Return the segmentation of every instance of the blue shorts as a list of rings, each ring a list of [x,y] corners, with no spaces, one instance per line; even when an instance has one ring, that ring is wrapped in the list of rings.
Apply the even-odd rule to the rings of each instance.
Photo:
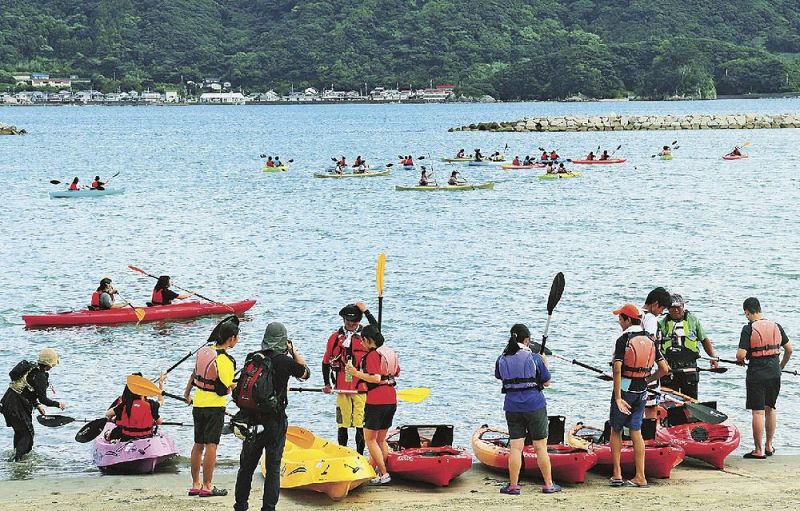
[[[610,424],[613,431],[620,431],[626,426],[631,430],[641,430],[647,397],[647,392],[633,392],[621,391],[621,398],[631,406],[631,412],[629,415],[623,414],[618,408],[616,402],[612,395],[610,410]]]

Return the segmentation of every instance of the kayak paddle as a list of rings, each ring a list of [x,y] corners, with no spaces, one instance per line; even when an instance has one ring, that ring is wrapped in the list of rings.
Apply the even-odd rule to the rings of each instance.
[[[648,388],[648,392],[661,396],[671,401],[682,404],[689,412],[692,416],[703,422],[711,424],[719,424],[729,419],[727,415],[713,408],[683,398],[679,398],[682,395],[666,388],[662,388],[663,392]],[[670,393],[679,397],[670,397]]]
[[[223,305],[227,308],[232,312],[234,312],[234,309],[228,305],[221,302],[216,301],[202,295],[198,293],[194,292],[193,294],[198,297],[212,303],[219,305]],[[142,274],[154,279],[158,280],[158,277],[147,272],[139,268],[132,265],[128,265],[128,268],[134,271]],[[178,286],[174,286],[175,288],[186,292],[190,292],[189,290],[182,288]]]
[[[82,427],[75,435],[75,441],[82,443],[86,443],[94,439],[101,434],[108,421],[107,417],[103,417],[89,422]]]
[[[182,396],[175,395],[162,390],[151,381],[142,376],[134,375],[127,376],[126,384],[130,391],[137,395],[145,397],[166,396],[184,402],[186,402]]]
[[[529,347],[533,350],[539,350],[541,354],[543,350],[545,355],[552,356],[556,358],[592,371],[598,373],[597,378],[598,378],[604,381],[613,381],[613,377],[602,370],[581,362],[575,359],[570,359],[561,355],[553,353],[550,349],[544,348],[536,342],[532,342]]]
[[[609,158],[613,156],[622,146],[622,144],[619,144],[616,149],[609,155]]]
[[[135,307],[135,306],[126,300],[117,292],[117,293],[120,297],[121,298],[126,301],[128,306],[129,306],[133,309],[138,321],[137,322],[137,326],[144,319],[145,315],[146,314],[144,309]]]
[[[383,300],[384,272],[385,272],[386,258],[385,253],[382,252],[378,254],[376,269],[376,284],[378,295],[378,328],[381,329],[382,320]]]
[[[706,372],[710,372],[720,374],[726,373],[728,371],[728,367],[707,368],[695,367],[693,368],[674,369],[670,372],[675,373],[690,373],[703,371]]]
[[[104,419],[78,419],[63,415],[37,415],[36,418],[41,425],[47,427],[60,427],[74,422],[91,423],[98,420],[106,420]]]
[[[542,338],[542,342],[540,350],[540,354],[545,353],[545,347],[548,336],[549,327],[553,311],[560,299],[564,291],[565,281],[563,273],[559,272],[555,277],[551,286],[547,307],[548,317]]]
[[[733,364],[745,367],[748,365],[746,364],[741,364],[735,360],[724,359],[717,357],[713,357],[701,356],[701,358],[708,360],[716,361],[726,363]],[[792,371],[783,369],[780,372],[793,375],[800,376],[800,372],[796,370]],[[713,371],[716,372],[725,372],[723,371]]]
[[[417,403],[425,400],[430,395],[431,389],[424,387],[416,387],[418,388],[396,389],[397,398],[403,401]],[[291,387],[287,390],[295,392],[323,392],[322,388]],[[359,391],[349,390],[334,390],[330,393],[351,394],[355,394]]]

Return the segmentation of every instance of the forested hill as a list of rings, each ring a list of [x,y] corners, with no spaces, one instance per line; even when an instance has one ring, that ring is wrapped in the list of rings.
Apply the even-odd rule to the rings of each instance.
[[[110,90],[147,87],[212,76],[252,89],[334,85],[339,89],[395,85],[421,87],[430,82],[456,84],[467,94],[487,93],[502,98],[562,98],[580,93],[591,97],[610,97],[633,93],[653,97],[800,90],[800,3],[796,0],[433,0],[0,0],[0,81],[10,82],[13,71],[40,71],[54,75],[75,74],[92,79],[97,88]]]

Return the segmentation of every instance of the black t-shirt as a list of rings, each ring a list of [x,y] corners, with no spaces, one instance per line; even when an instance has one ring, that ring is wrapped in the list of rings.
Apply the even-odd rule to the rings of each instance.
[[[747,372],[747,379],[754,380],[767,380],[780,378],[781,372],[779,359],[779,355],[763,357],[751,357],[750,340],[752,333],[752,321],[743,327],[740,337],[739,348],[747,351],[746,357],[749,361]],[[790,341],[780,324],[776,324],[781,334],[781,347]]]
[[[655,352],[655,361],[656,365],[660,361],[665,359],[658,345],[647,336],[644,331],[627,331],[616,340],[613,360],[616,361],[618,360],[624,363],[625,354],[629,338],[635,334],[637,334],[648,337],[653,344]],[[647,384],[644,378],[630,378],[631,382],[629,387],[627,390],[631,392],[642,392],[647,388]]]
[[[49,386],[49,376],[48,372],[40,368],[42,366],[37,366],[28,373],[26,379],[32,390],[26,387],[21,394],[31,406],[31,410],[38,403],[50,407],[58,407],[58,402],[47,397],[47,390]]]
[[[179,294],[169,289],[163,289],[162,292],[162,303],[167,304],[178,298]]]

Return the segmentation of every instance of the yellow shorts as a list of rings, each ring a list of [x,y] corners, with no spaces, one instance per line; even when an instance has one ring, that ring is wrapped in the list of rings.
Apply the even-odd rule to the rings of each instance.
[[[364,422],[364,412],[366,400],[366,393],[356,394],[337,394],[336,405],[336,414],[337,426],[341,428],[363,428]]]

